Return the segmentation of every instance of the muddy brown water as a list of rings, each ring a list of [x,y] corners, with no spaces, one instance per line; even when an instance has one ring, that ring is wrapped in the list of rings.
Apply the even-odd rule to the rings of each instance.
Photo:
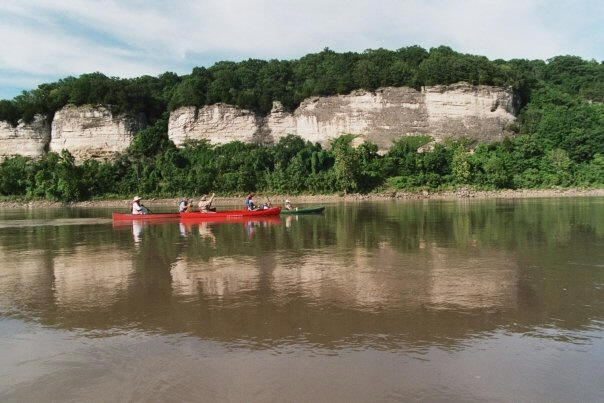
[[[282,217],[277,220],[217,223],[111,223],[109,209],[0,210],[0,401],[443,401],[604,401],[604,199],[596,198],[527,200],[381,202],[328,205],[324,215]]]

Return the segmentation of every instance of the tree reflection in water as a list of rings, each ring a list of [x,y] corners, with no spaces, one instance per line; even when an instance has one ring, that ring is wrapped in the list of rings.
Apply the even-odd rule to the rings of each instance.
[[[15,227],[0,230],[0,308],[3,315],[16,315],[55,327],[94,331],[129,328],[166,333],[188,333],[200,338],[235,343],[246,339],[249,347],[264,347],[294,341],[328,347],[361,345],[394,346],[406,345],[454,347],[497,330],[542,333],[548,327],[573,331],[585,330],[603,318],[602,295],[603,274],[596,264],[604,260],[604,207],[597,199],[457,202],[379,203],[329,206],[325,215],[228,223],[192,222],[131,223],[127,226],[89,225]]]

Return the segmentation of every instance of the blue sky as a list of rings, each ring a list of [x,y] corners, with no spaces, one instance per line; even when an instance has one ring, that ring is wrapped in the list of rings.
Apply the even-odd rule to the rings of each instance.
[[[0,98],[11,98],[23,90],[70,75],[99,71],[111,76],[129,77],[173,71],[180,74],[188,73],[195,66],[208,66],[219,60],[240,60],[248,58],[294,58],[328,47],[340,51],[383,47],[393,49],[415,44],[428,48],[444,44],[463,52],[485,55],[491,58],[547,58],[562,54],[571,54],[600,61],[604,59],[604,1],[536,0],[440,0],[306,0],[300,1],[234,0],[161,1],[125,0],[3,0],[0,4],[0,88]]]

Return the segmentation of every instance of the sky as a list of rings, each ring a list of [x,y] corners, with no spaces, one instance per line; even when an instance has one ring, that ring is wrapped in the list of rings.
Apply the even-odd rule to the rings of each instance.
[[[186,75],[195,66],[209,66],[220,60],[238,61],[249,58],[277,59],[294,59],[327,47],[337,51],[360,51],[382,47],[392,50],[411,45],[419,45],[425,48],[447,45],[460,52],[484,55],[490,58],[515,58],[546,59],[556,55],[577,55],[587,59],[604,60],[604,1],[538,0],[286,0],[198,0],[194,1],[120,0],[1,0],[0,10],[0,99],[12,98],[23,90],[68,76],[98,71],[110,76],[133,77],[146,74],[157,75],[167,70]]]

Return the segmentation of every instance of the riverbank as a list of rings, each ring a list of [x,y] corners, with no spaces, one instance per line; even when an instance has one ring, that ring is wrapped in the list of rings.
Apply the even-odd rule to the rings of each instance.
[[[402,191],[364,194],[328,195],[298,195],[294,196],[280,195],[265,195],[258,193],[255,198],[258,204],[266,201],[267,196],[273,204],[282,204],[287,197],[294,204],[323,204],[345,202],[380,201],[395,200],[446,200],[539,198],[566,197],[604,197],[604,189],[592,189],[562,188],[560,189],[552,189],[484,190],[458,189],[451,191],[424,191],[418,192]],[[129,204],[131,200],[117,199],[103,199],[69,203],[55,202],[44,200],[20,200],[0,201],[0,208],[65,207],[96,207],[100,208],[111,207],[121,208]],[[150,198],[143,200],[145,204],[163,206],[176,205],[181,198]],[[214,205],[240,205],[245,195],[235,196],[216,197]]]

